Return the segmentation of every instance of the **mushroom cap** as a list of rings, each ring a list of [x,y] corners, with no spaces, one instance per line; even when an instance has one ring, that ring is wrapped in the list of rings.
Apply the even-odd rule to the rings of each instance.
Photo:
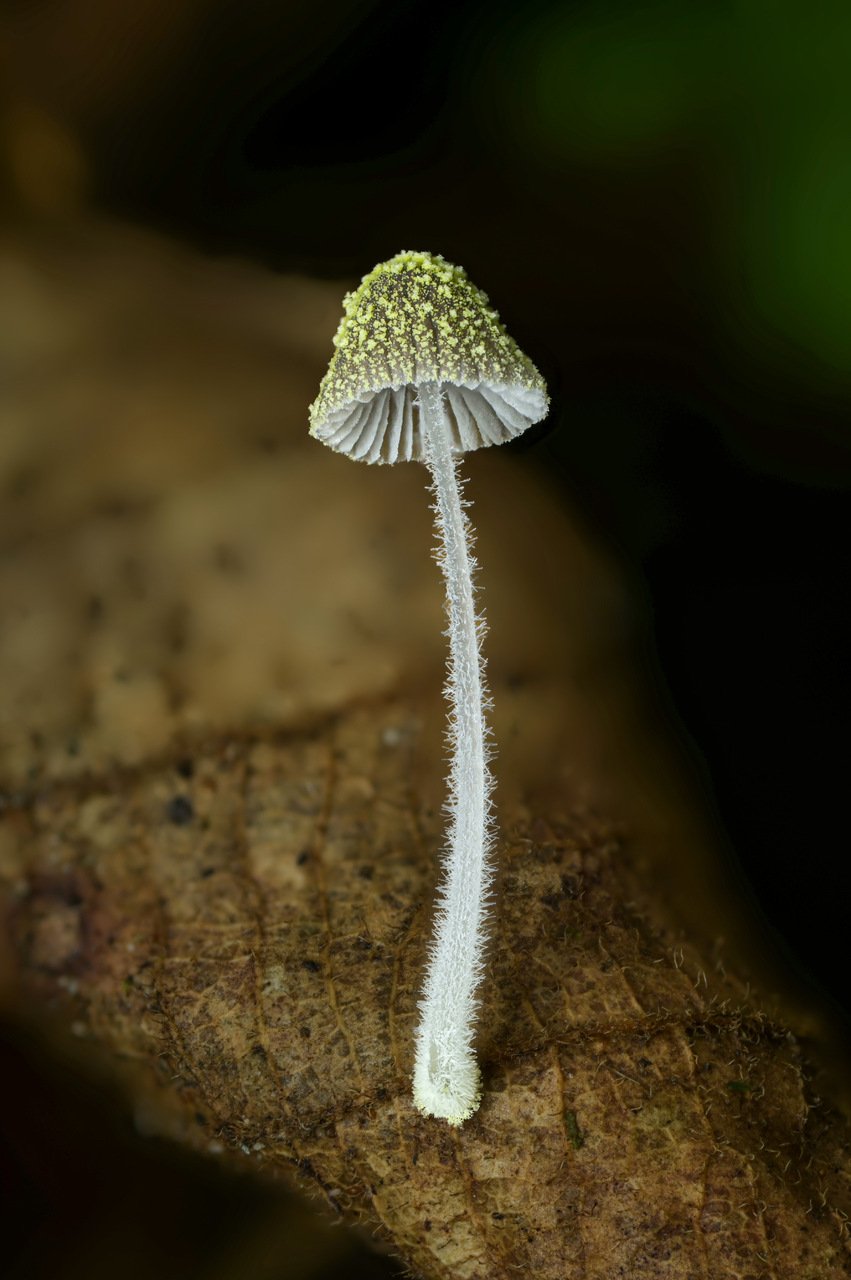
[[[310,434],[338,452],[373,464],[422,459],[424,455],[417,387],[424,382],[441,383],[452,452],[459,453],[510,440],[547,415],[549,404],[544,379],[507,333],[486,295],[471,283],[464,270],[431,253],[405,251],[374,268],[344,300],[344,314],[334,339],[335,351],[310,412]]]

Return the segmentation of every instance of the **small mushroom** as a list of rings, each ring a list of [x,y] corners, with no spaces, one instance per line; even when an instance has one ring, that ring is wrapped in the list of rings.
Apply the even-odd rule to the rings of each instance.
[[[430,253],[403,252],[374,268],[344,301],[344,314],[334,339],[336,349],[310,413],[310,434],[336,451],[373,464],[420,459],[429,467],[439,541],[438,557],[446,585],[450,651],[447,686],[451,761],[447,807],[449,829],[428,968],[419,1009],[413,1088],[415,1106],[423,1112],[458,1126],[477,1110],[482,1082],[473,1047],[477,987],[482,976],[494,836],[489,760],[493,751],[485,715],[488,704],[481,645],[485,619],[477,610],[472,575],[471,528],[459,487],[456,460],[461,453],[510,440],[547,415],[548,398],[541,374],[508,335],[486,297],[459,268]]]

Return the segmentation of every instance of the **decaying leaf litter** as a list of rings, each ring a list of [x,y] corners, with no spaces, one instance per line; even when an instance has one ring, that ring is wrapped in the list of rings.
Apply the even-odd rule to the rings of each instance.
[[[440,820],[440,598],[417,476],[399,468],[353,490],[347,466],[303,442],[304,417],[333,325],[338,290],[200,261],[136,235],[104,229],[69,246],[7,246],[3,268],[18,304],[4,324],[15,357],[4,434],[3,562],[2,864],[18,991],[66,1029],[109,1050],[132,1095],[183,1141],[294,1171],[346,1215],[376,1224],[394,1250],[425,1276],[758,1274],[820,1277],[848,1275],[846,1128],[816,1095],[786,1025],[714,961],[671,931],[634,871],[663,827],[674,845],[692,830],[674,805],[640,804],[634,710],[618,660],[622,596],[607,564],[576,533],[535,476],[511,458],[512,503],[525,512],[508,545],[500,518],[507,468],[485,459],[473,474],[483,560],[489,565],[490,667],[500,748],[500,900],[479,1043],[487,1090],[478,1116],[454,1136],[414,1114],[407,1097],[416,973],[422,961]]]

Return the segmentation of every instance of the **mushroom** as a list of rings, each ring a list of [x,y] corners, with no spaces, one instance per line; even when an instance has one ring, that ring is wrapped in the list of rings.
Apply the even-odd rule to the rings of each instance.
[[[413,1095],[418,1110],[458,1126],[478,1109],[482,1082],[473,1046],[478,987],[482,976],[494,839],[490,736],[484,712],[489,705],[481,647],[485,619],[477,609],[472,575],[471,528],[458,480],[456,460],[461,453],[510,440],[547,415],[548,397],[541,374],[510,338],[485,295],[472,284],[463,269],[429,253],[406,251],[375,267],[344,301],[344,314],[334,339],[335,351],[310,413],[310,434],[333,449],[369,464],[421,460],[429,467],[439,543],[437,556],[446,584],[450,652],[446,692],[449,702],[449,831],[416,1038]]]

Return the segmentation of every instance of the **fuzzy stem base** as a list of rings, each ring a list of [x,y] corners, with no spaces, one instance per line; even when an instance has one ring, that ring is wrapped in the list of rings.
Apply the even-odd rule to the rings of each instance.
[[[478,1108],[481,1090],[480,1075],[473,1047],[476,992],[482,973],[487,895],[490,883],[491,803],[492,778],[488,766],[487,730],[484,715],[486,694],[480,644],[483,622],[476,612],[469,525],[461,497],[440,384],[426,382],[419,387],[420,416],[427,464],[431,474],[439,544],[438,557],[446,585],[450,655],[446,691],[450,706],[448,735],[451,751],[448,800],[449,830],[435,920],[435,928],[416,1037],[414,1104],[423,1112],[458,1126]]]

